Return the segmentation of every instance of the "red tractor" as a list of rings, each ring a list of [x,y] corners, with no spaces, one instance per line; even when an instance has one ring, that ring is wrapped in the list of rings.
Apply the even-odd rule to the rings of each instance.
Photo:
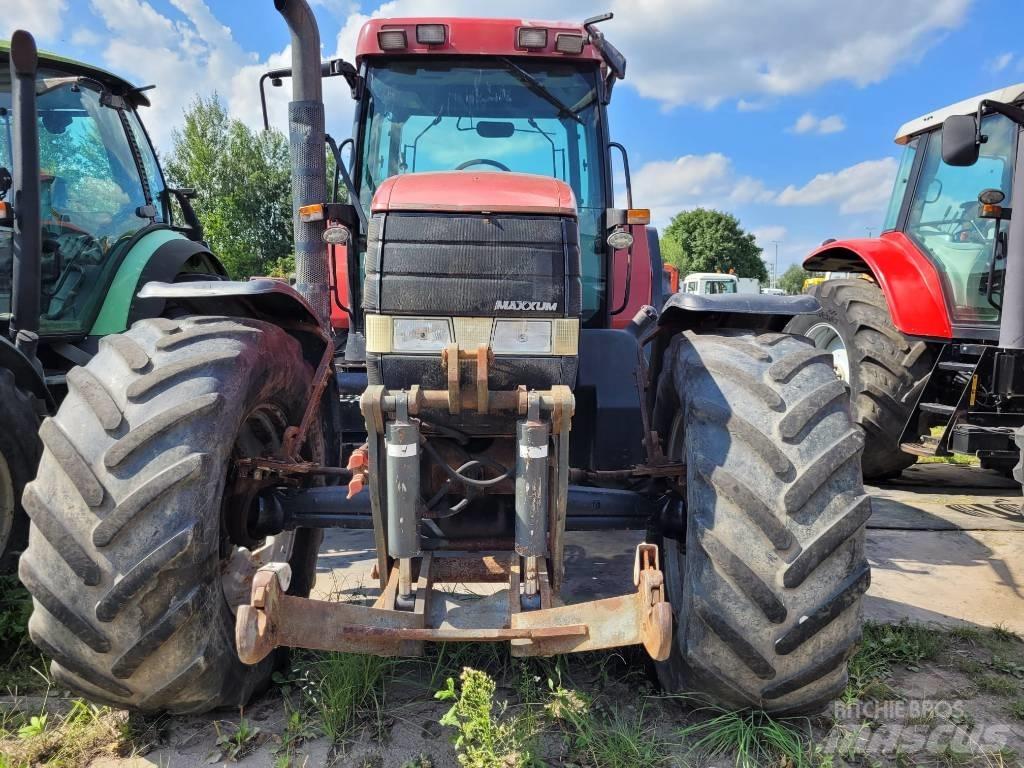
[[[818,315],[794,318],[786,331],[807,335],[817,347],[832,354],[836,369],[850,387],[854,419],[864,428],[863,476],[876,479],[895,476],[923,455],[976,454],[982,466],[1008,475],[1018,465],[1024,420],[1024,313],[1019,312],[1024,285],[1024,230],[1012,224],[1010,200],[1018,161],[1018,136],[1023,119],[1024,83],[964,101],[915,119],[900,128],[895,141],[905,147],[880,238],[827,241],[803,262],[806,270],[860,273],[860,278],[826,280],[810,289],[822,306]]]
[[[830,359],[781,329],[792,317],[819,309],[811,297],[662,295],[661,264],[646,210],[633,209],[625,161],[627,207],[614,207],[611,142],[606,107],[627,63],[596,26],[610,15],[579,24],[455,18],[373,19],[362,30],[353,62],[320,62],[319,32],[305,0],[274,0],[292,30],[292,68],[268,75],[294,85],[289,112],[296,228],[297,291],[275,280],[146,285],[141,295],[173,299],[181,316],[143,322],[105,341],[87,367],[97,386],[69,396],[41,433],[46,447],[37,479],[28,488],[34,528],[19,571],[36,602],[29,633],[51,659],[55,680],[93,699],[142,710],[196,711],[241,703],[269,679],[278,647],[302,647],[389,655],[422,653],[426,642],[510,642],[513,655],[528,657],[642,644],[668,691],[699,691],[720,704],[789,712],[820,709],[846,685],[846,661],[860,635],[860,599],[871,577],[864,553],[864,524],[871,510],[859,476],[861,441]],[[310,599],[321,530],[333,527],[373,528],[381,594],[373,606]],[[563,593],[567,530],[646,530],[620,596],[578,601]],[[323,76],[345,76],[358,103],[351,165],[338,162],[347,200],[328,202],[325,166]],[[471,600],[434,585],[490,582],[491,598]]]

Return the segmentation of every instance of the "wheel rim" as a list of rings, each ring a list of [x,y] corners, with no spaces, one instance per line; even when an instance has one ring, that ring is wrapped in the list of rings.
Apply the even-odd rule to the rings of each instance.
[[[295,531],[286,531],[275,535],[266,537],[256,546],[249,548],[227,541],[227,551],[221,562],[223,592],[232,612],[236,612],[239,605],[249,604],[252,579],[257,569],[271,562],[288,562],[291,558],[295,537]],[[259,406],[251,411],[241,426],[232,451],[231,460],[261,456],[273,456],[279,454],[288,420],[282,409],[270,403]],[[237,510],[224,508],[222,514],[238,514]]]
[[[829,352],[833,358],[833,366],[839,378],[848,384],[850,383],[850,371],[848,351],[846,345],[838,331],[835,327],[827,323],[817,323],[803,334],[810,339],[816,348]]]
[[[16,511],[16,502],[12,476],[6,458],[0,452],[0,555],[5,551],[9,543],[13,528],[14,519]]]

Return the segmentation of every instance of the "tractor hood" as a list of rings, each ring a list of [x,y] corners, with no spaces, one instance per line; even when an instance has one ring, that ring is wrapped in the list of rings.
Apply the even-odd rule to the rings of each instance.
[[[572,190],[565,182],[545,176],[508,172],[486,172],[447,171],[415,173],[395,176],[383,182],[374,195],[371,207],[374,214],[392,211],[439,211],[469,213],[534,213],[576,217],[576,203]]]

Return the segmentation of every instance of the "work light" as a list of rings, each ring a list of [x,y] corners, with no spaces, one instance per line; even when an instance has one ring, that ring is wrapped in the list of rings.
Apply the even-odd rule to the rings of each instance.
[[[517,40],[519,48],[532,49],[542,49],[547,46],[548,38],[548,31],[546,28],[528,27],[520,27],[518,30],[518,36]]]
[[[417,43],[427,45],[441,45],[445,43],[446,37],[446,29],[445,25],[439,24],[421,24],[416,26],[416,35]]]
[[[406,32],[401,29],[393,29],[389,30],[380,30],[377,34],[379,47],[383,50],[399,50],[407,48],[407,41]]]

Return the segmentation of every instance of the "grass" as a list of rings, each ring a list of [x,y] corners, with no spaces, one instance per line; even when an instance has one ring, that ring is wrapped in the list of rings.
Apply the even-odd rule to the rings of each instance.
[[[932,660],[948,645],[948,636],[931,628],[905,622],[894,625],[867,622],[864,626],[862,643],[849,662],[849,682],[842,699],[847,703],[861,699],[876,699],[885,697],[892,692],[887,680],[894,666],[898,664],[914,669],[922,662]]]
[[[994,695],[1009,697],[1018,693],[1019,687],[1015,681],[1005,676],[994,674],[984,674],[976,677],[976,683],[980,691]]]
[[[23,692],[30,690],[45,689],[50,682],[44,672],[46,664],[29,639],[27,626],[32,607],[31,597],[14,575],[1,575],[0,580],[0,690],[15,690]]]
[[[980,461],[976,456],[953,453],[947,456],[919,456],[916,463],[922,464],[939,463],[969,466],[980,466]],[[945,428],[941,426],[931,427],[931,436],[940,438]]]
[[[389,659],[371,655],[341,653],[305,654],[296,662],[291,678],[281,680],[287,688],[298,686],[303,702],[315,715],[322,733],[334,742],[341,742],[352,737],[360,726],[368,722],[376,722],[380,731],[384,708],[384,685],[396,662]]]
[[[42,711],[36,713],[16,711],[5,714],[0,736],[0,754],[7,763],[0,762],[0,768],[20,768],[39,765],[58,766],[62,768],[84,768],[101,755],[124,757],[136,753],[139,747],[134,723],[126,713],[86,703],[82,700],[74,700],[65,715]]]
[[[718,709],[701,709],[696,713],[707,718],[680,730],[680,737],[692,742],[691,751],[711,757],[733,756],[737,768],[760,768],[764,766],[784,766],[788,768],[809,768],[815,764],[809,737],[809,721],[792,721],[777,719],[758,711],[725,711]]]

